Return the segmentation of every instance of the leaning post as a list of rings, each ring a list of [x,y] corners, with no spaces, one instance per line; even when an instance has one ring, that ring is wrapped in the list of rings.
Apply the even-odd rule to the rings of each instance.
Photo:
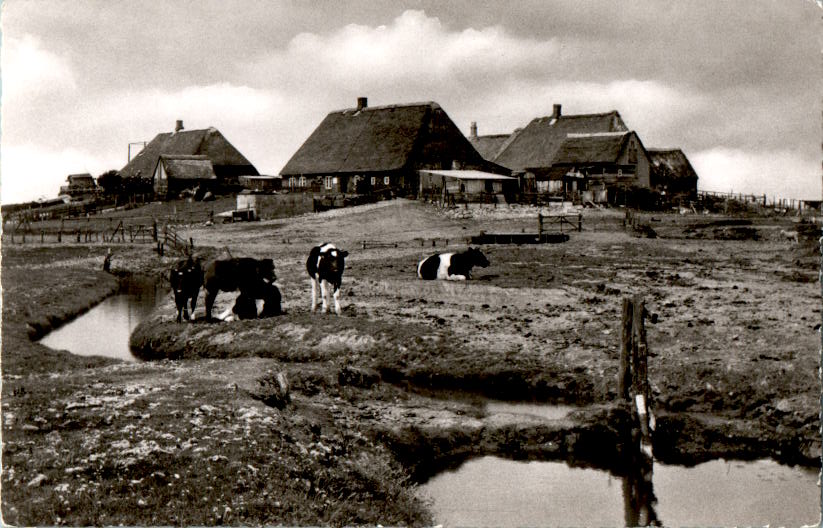
[[[620,357],[620,361],[618,373],[618,397],[626,401],[630,401],[630,389],[632,382],[631,358],[632,354],[632,332],[633,304],[631,298],[627,297],[623,299],[622,312],[622,327]]]

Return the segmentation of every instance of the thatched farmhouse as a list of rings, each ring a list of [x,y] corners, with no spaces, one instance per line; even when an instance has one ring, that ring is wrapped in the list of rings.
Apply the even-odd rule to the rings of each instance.
[[[356,107],[329,113],[281,170],[284,189],[331,193],[390,194],[416,196],[419,191],[419,170],[430,169],[440,170],[469,169],[500,173],[509,173],[504,169],[487,161],[476,151],[438,104],[434,102],[369,107],[366,98],[358,98]]]
[[[184,131],[182,121],[177,121],[174,132],[160,133],[118,172],[125,182],[138,181],[153,187],[155,174],[161,155],[174,156],[204,156],[210,161],[216,179],[215,184],[218,188],[229,188],[239,185],[239,176],[250,175],[255,176],[259,174],[253,165],[215,128]]]
[[[651,183],[652,187],[665,194],[671,200],[683,199],[692,201],[697,199],[697,187],[698,175],[681,149],[649,149],[648,153],[652,164]]]
[[[523,191],[527,193],[542,193],[555,192],[562,193],[566,186],[563,179],[563,175],[552,169],[555,162],[557,153],[570,134],[587,134],[621,132],[627,132],[628,129],[617,111],[599,114],[573,115],[562,115],[561,105],[555,103],[552,115],[533,119],[526,127],[513,133],[510,138],[500,145],[500,149],[491,161],[511,169],[517,174],[521,175]]]
[[[553,163],[547,174],[549,179],[546,183],[550,192],[553,184],[566,196],[576,194],[584,201],[590,201],[596,203],[625,203],[625,194],[633,188],[650,189],[650,160],[642,143],[635,132],[605,132],[585,134],[569,134],[556,151]]]
[[[217,180],[211,160],[206,155],[180,155],[160,154],[157,164],[153,174],[153,184],[156,195],[160,197],[174,197],[179,196],[181,192],[190,189],[197,189],[196,198],[200,198],[208,191],[213,191]]]

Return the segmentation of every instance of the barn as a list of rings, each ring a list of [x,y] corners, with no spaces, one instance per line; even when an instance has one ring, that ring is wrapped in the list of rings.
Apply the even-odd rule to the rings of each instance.
[[[214,191],[217,178],[214,172],[211,160],[206,155],[176,155],[160,154],[152,178],[155,194],[160,197],[171,198],[178,197],[183,190],[195,190],[194,198],[201,198],[206,191]]]
[[[205,156],[211,163],[218,187],[230,188],[239,186],[239,176],[259,174],[255,167],[215,128],[192,130],[184,130],[182,121],[178,120],[174,132],[161,133],[157,135],[133,158],[118,172],[125,182],[129,180],[151,183],[161,155],[188,156]]]
[[[67,195],[76,200],[93,197],[99,189],[92,175],[88,173],[72,174],[67,176],[67,181],[68,185],[61,186],[60,190],[60,194]]]
[[[284,189],[322,193],[348,193],[416,196],[419,190],[419,169],[473,169],[508,174],[507,170],[483,159],[437,103],[430,102],[369,107],[365,96],[357,99],[357,107],[330,112],[280,171]]]
[[[651,186],[668,197],[669,201],[685,200],[692,201],[697,200],[697,191],[698,175],[681,149],[649,149],[648,152],[652,166],[651,179]]]

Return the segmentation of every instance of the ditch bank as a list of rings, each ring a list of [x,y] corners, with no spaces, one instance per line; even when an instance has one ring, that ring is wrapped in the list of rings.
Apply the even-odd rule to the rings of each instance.
[[[231,322],[178,324],[161,315],[142,323],[131,336],[132,353],[146,360],[173,359],[260,357],[275,359],[287,366],[294,390],[314,394],[325,391],[358,390],[357,405],[352,419],[393,450],[399,460],[420,480],[435,470],[474,456],[496,454],[508,457],[571,461],[620,472],[629,411],[616,403],[617,365],[572,368],[548,359],[539,364],[514,357],[490,363],[480,349],[466,350],[447,328],[437,329],[410,323],[401,327],[384,321],[350,317],[318,316],[298,311],[270,319]],[[811,429],[816,418],[806,416],[787,401],[773,409],[765,405],[745,416],[713,399],[707,407],[687,385],[679,389],[669,384],[666,397],[656,399],[657,428],[653,439],[655,456],[663,462],[692,465],[716,458],[741,459],[772,458],[780,462],[815,467],[819,465],[820,441]],[[443,403],[415,393],[416,388],[453,391],[503,400],[570,404],[580,408],[565,419],[548,422],[517,417],[489,417],[476,407]],[[313,382],[306,383],[305,367],[310,364]],[[387,398],[385,386],[393,387],[394,395]]]

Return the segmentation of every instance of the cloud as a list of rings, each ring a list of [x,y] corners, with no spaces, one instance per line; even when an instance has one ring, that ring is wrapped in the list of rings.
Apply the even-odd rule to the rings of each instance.
[[[78,87],[72,67],[66,58],[43,48],[39,38],[26,34],[22,38],[4,37],[1,52],[3,73],[2,84],[3,104],[15,103],[30,99],[59,94],[74,93]]]
[[[0,202],[5,203],[13,203],[33,200],[43,197],[53,198],[57,196],[61,185],[66,185],[66,177],[70,174],[89,172],[96,177],[105,170],[105,161],[100,158],[100,154],[70,148],[59,150],[53,150],[32,144],[25,144],[17,146],[4,144],[0,161],[0,172],[3,176],[0,185]]]
[[[818,160],[807,159],[793,151],[787,150],[752,152],[738,149],[714,148],[688,156],[699,177],[698,189],[749,194],[766,194],[771,197],[816,200],[821,199],[821,169]]]

